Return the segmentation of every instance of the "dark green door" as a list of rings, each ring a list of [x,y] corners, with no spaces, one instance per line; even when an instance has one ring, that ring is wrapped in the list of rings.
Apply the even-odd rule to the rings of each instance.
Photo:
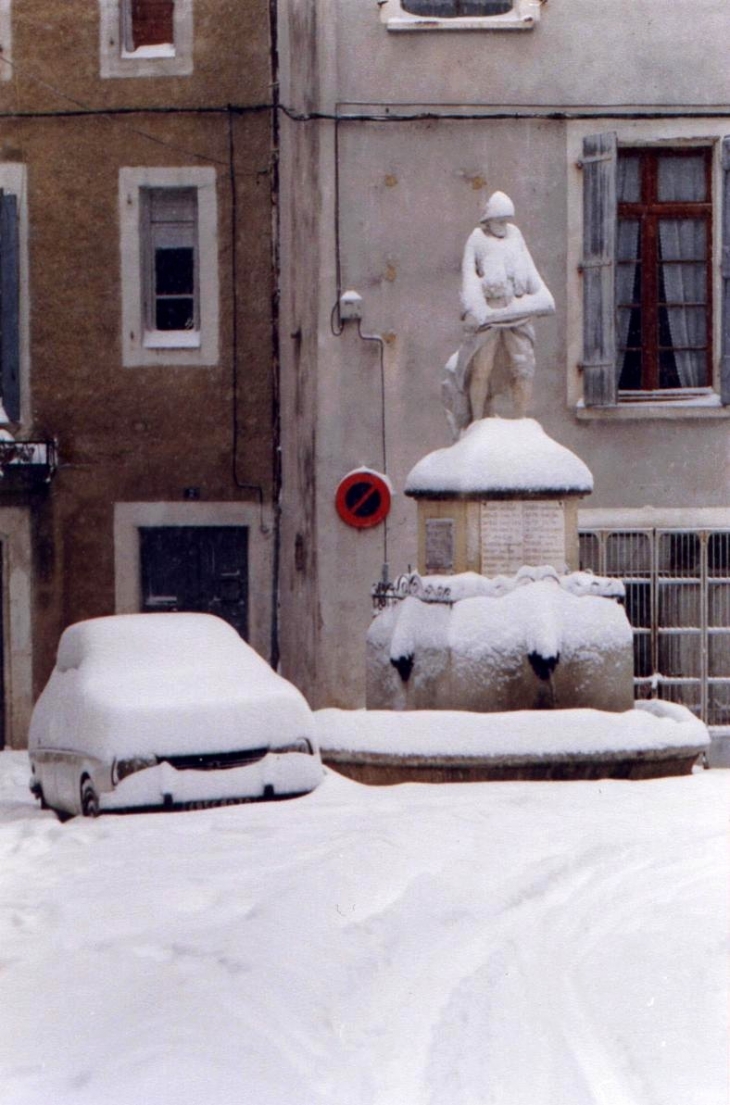
[[[245,640],[248,636],[248,527],[215,526],[185,527],[171,526],[140,528],[140,557],[142,608],[144,612],[184,611],[216,614],[231,624]]]

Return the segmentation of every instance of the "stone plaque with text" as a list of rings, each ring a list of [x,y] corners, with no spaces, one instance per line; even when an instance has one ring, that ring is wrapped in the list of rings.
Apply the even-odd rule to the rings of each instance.
[[[566,564],[566,542],[564,505],[562,501],[511,501],[483,501],[481,508],[481,549],[482,573],[487,576],[516,573],[523,565],[536,566],[549,565],[562,572]]]

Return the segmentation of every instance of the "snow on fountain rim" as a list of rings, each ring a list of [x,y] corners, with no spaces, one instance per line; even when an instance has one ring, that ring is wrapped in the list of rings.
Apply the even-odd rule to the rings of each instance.
[[[322,753],[335,752],[417,757],[473,758],[583,756],[610,755],[639,752],[659,753],[666,750],[697,749],[698,753],[710,743],[706,726],[684,706],[660,700],[636,701],[633,710],[617,713],[585,708],[565,710],[488,713],[418,710],[408,711],[323,709],[315,712],[315,724]]]
[[[536,420],[527,418],[515,420],[492,417],[472,423],[456,443],[426,455],[411,470],[406,480],[405,491],[408,495],[504,493],[544,494],[549,492],[580,495],[589,494],[593,489],[593,477],[587,466],[575,454],[549,437]]]

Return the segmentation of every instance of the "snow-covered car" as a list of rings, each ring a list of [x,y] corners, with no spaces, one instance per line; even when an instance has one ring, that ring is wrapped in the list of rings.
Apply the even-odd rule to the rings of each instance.
[[[106,810],[172,808],[295,796],[314,790],[324,775],[311,712],[303,696],[250,648],[227,622],[207,614],[167,613],[121,615],[88,620],[68,627],[60,639],[55,668],[33,711],[29,735],[30,789],[42,804],[62,814],[93,816]]]

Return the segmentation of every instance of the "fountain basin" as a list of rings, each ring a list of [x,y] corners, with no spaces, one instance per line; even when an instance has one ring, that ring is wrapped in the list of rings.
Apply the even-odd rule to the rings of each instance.
[[[366,702],[368,709],[415,710],[462,710],[478,712],[583,708],[622,712],[632,707],[633,637],[624,609],[614,598],[624,594],[619,580],[601,580],[582,572],[562,575],[547,567],[522,569],[513,577],[488,578],[472,573],[441,577],[412,575],[403,596],[385,606],[372,621],[367,637]]]
[[[589,709],[557,710],[550,713],[527,711],[485,714],[454,711],[345,711],[333,709],[319,710],[315,716],[323,762],[338,772],[368,785],[389,785],[408,782],[445,783],[521,780],[643,779],[689,774],[710,743],[706,727],[685,706],[654,700],[637,703],[622,714]]]

